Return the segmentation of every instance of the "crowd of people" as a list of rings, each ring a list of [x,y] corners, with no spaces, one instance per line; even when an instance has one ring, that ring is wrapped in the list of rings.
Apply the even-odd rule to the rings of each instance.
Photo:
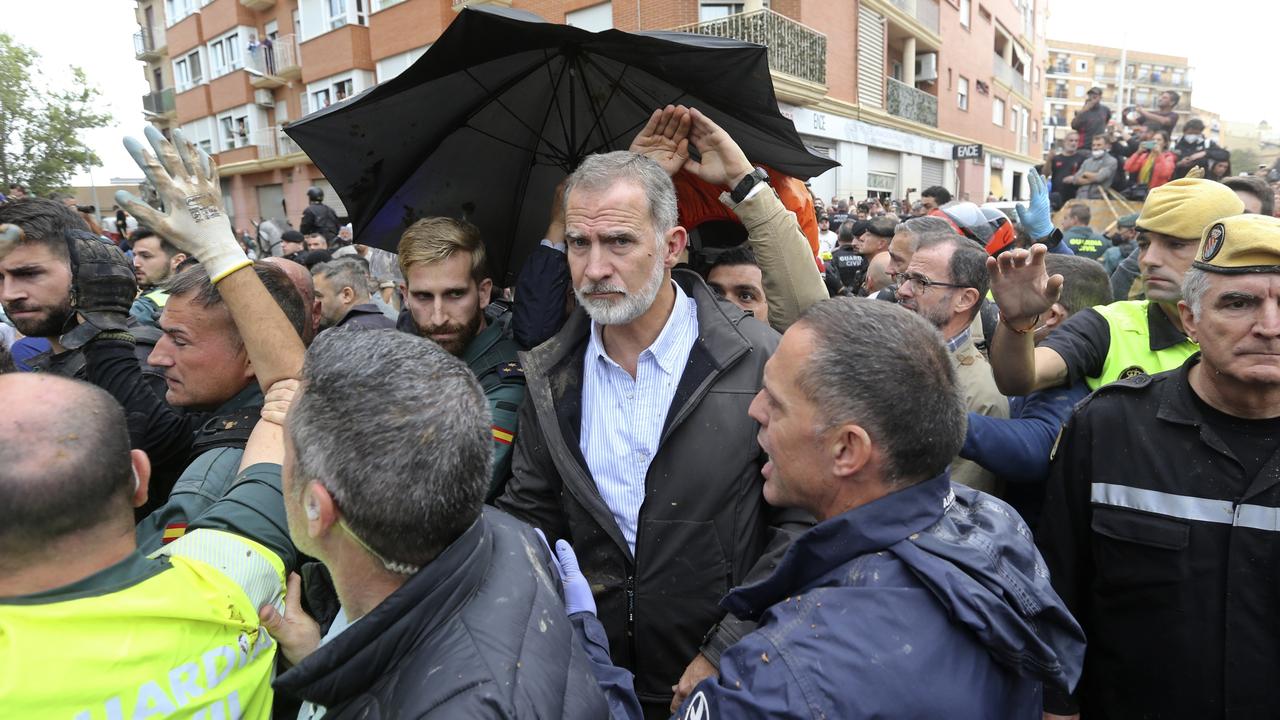
[[[106,237],[63,201],[17,196],[0,203],[0,393],[10,410],[0,416],[0,714],[22,717],[325,717],[802,718],[1269,717],[1280,703],[1275,533],[1280,527],[1280,222],[1262,189],[1169,170],[1158,139],[1125,162],[1148,187],[1138,211],[1099,236],[1084,202],[1053,221],[1053,198],[1068,177],[1083,198],[1112,180],[1120,161],[1049,162],[1012,218],[928,187],[916,202],[798,200],[697,108],[658,108],[627,150],[588,156],[549,197],[551,223],[509,289],[495,286],[481,232],[465,220],[429,216],[406,226],[393,253],[362,245],[314,192],[301,224],[261,246],[232,230],[212,160],[177,131],[124,142],[160,198],[154,206],[122,192],[116,200],[137,225],[122,241]],[[681,206],[676,188],[693,181],[715,188],[737,231],[698,225]],[[1081,132],[1107,124],[1096,102],[1082,111]],[[1163,109],[1140,115],[1158,133]]]

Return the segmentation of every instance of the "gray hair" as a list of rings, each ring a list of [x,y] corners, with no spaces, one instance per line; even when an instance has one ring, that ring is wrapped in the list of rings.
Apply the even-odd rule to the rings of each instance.
[[[621,182],[633,183],[642,189],[648,202],[651,222],[660,242],[664,234],[678,225],[677,197],[673,182],[662,167],[650,158],[627,151],[615,151],[588,156],[568,178],[563,195],[566,200],[574,190],[603,191]]]
[[[891,486],[904,488],[940,474],[951,463],[963,444],[967,419],[963,399],[951,361],[939,332],[920,316],[896,304],[865,298],[832,298],[809,307],[796,322],[813,331],[816,346],[800,375],[800,388],[817,408],[822,431],[846,423],[860,424],[884,455],[884,481]]]
[[[344,256],[330,261],[318,264],[312,268],[312,277],[324,276],[332,283],[335,289],[339,291],[345,287],[350,287],[356,294],[358,298],[367,298],[370,293],[372,279],[367,265],[362,258]]]
[[[389,329],[357,331],[337,328],[321,334],[307,352],[302,373],[302,391],[292,405],[287,426],[298,457],[293,470],[301,480],[318,482],[331,493],[351,533],[390,569],[425,566],[477,520],[490,480],[492,460],[491,414],[484,393],[468,366],[427,339]],[[358,354],[361,362],[349,361]]]
[[[1199,268],[1193,266],[1186,271],[1183,280],[1181,290],[1183,299],[1187,304],[1191,311],[1193,318],[1199,320],[1201,312],[1203,297],[1209,288],[1210,280],[1209,273]]]
[[[944,219],[934,216],[924,216],[909,219],[896,225],[894,229],[894,234],[904,234],[909,237],[912,253],[917,249],[920,237],[931,232],[954,232],[950,224]]]

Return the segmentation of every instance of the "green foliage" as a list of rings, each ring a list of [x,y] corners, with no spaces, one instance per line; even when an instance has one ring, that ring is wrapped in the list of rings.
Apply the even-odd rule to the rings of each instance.
[[[70,78],[59,87],[40,72],[38,53],[16,41],[8,34],[0,33],[0,181],[6,189],[9,182],[22,183],[32,193],[42,195],[65,188],[74,173],[102,162],[79,137],[79,131],[107,126],[112,121],[109,114],[96,112],[94,105],[100,94],[96,88],[90,86],[82,69],[72,66],[69,70]]]
[[[1235,173],[1244,172],[1253,173],[1261,161],[1261,157],[1259,153],[1256,149],[1248,147],[1243,147],[1230,150],[1231,160],[1231,168]]]

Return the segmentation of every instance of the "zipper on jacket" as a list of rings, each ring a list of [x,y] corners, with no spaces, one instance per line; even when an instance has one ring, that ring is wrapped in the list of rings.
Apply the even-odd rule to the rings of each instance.
[[[627,633],[628,637],[634,637],[635,609],[635,579],[633,575],[628,575],[625,581],[625,588],[627,599]]]

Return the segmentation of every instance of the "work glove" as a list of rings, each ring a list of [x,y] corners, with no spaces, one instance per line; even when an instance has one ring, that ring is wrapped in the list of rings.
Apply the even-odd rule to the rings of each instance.
[[[71,231],[67,238],[72,276],[72,308],[79,314],[80,324],[66,331],[59,339],[59,343],[67,349],[78,349],[104,331],[127,332],[131,306],[137,294],[137,286],[133,269],[123,251],[115,245],[107,243],[84,231]]]
[[[1019,204],[1015,206],[1015,212],[1019,221],[1033,240],[1042,240],[1052,234],[1054,229],[1052,222],[1048,190],[1043,177],[1037,172],[1031,172],[1029,182],[1031,196],[1029,210],[1025,205]]]
[[[588,612],[593,615],[597,615],[597,608],[588,581],[582,573],[575,553],[571,545],[566,540],[558,540],[555,549],[566,606],[566,615],[572,615],[579,612]]]
[[[0,260],[7,256],[20,243],[24,237],[24,233],[18,225],[8,224],[0,224]]]
[[[237,241],[223,207],[216,166],[209,156],[184,137],[180,130],[173,130],[174,143],[170,143],[153,126],[147,126],[144,132],[155,153],[148,152],[134,137],[124,138],[125,147],[156,189],[166,209],[163,214],[125,191],[117,191],[117,202],[178,249],[197,258],[214,284],[236,271],[252,264]]]

